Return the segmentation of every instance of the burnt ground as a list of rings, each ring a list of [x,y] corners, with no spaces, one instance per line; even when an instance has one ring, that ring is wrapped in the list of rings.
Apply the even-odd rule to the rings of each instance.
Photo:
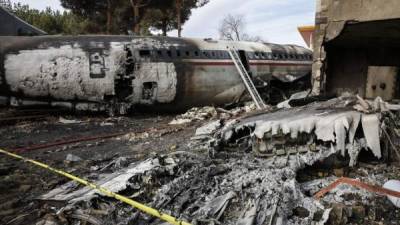
[[[106,171],[114,171],[132,162],[143,160],[158,154],[163,154],[177,151],[190,151],[188,144],[196,129],[203,122],[195,122],[184,125],[168,125],[175,115],[138,114],[127,117],[109,118],[103,115],[60,115],[53,112],[41,118],[14,120],[10,122],[3,122],[0,126],[0,147],[9,150],[66,140],[123,133],[127,134],[116,137],[82,142],[20,152],[21,155],[40,161],[54,167],[91,180],[95,180],[96,174],[101,173],[98,168],[106,168]],[[0,224],[35,224],[42,219],[47,216],[48,209],[53,203],[36,200],[38,196],[65,184],[68,180],[36,166],[16,160],[4,155],[0,155]],[[330,220],[325,224],[399,224],[400,218],[400,212],[386,197],[376,195],[367,205],[359,193],[350,193],[344,197],[346,201],[355,200],[355,204],[349,205],[339,201],[335,202],[323,203],[333,208]],[[297,174],[297,179],[300,184],[319,179],[346,176],[367,181],[372,174],[379,174],[390,179],[400,179],[400,168],[394,164],[388,165],[376,160],[370,160],[367,155],[356,168],[349,168],[343,163],[331,163],[327,161],[312,167],[307,167]],[[291,216],[300,217],[308,211],[301,208],[296,208]],[[80,122],[70,124],[60,123],[60,116],[66,119],[75,120]],[[75,162],[66,160],[69,153],[81,159]],[[122,157],[127,158],[121,166],[115,160]],[[239,213],[233,209],[225,215]],[[2,109],[3,115],[9,113],[9,109]]]
[[[47,143],[53,143],[59,140],[68,140],[86,137],[100,136],[124,132],[128,134],[112,138],[89,141],[34,150],[24,151],[21,155],[43,162],[56,168],[61,169],[81,177],[88,177],[92,172],[91,168],[98,166],[102,167],[120,157],[126,157],[126,163],[134,162],[155,154],[160,154],[171,151],[187,150],[187,142],[194,132],[194,126],[171,126],[167,124],[173,119],[173,115],[136,115],[125,117],[108,118],[104,115],[76,116],[60,115],[66,118],[83,121],[75,124],[63,124],[59,122],[59,116],[53,113],[52,115],[33,120],[21,120],[6,124],[2,124],[0,128],[0,142],[2,148],[10,150]],[[36,197],[68,181],[67,179],[28,163],[24,163],[4,155],[0,155],[0,224],[5,224],[18,216],[22,216],[34,206]],[[29,216],[33,221],[28,223],[25,217],[23,224],[35,224],[35,220],[41,216],[42,212],[38,211]],[[83,159],[78,162],[71,162],[66,160],[68,153]],[[132,134],[145,134],[145,138],[131,138]]]

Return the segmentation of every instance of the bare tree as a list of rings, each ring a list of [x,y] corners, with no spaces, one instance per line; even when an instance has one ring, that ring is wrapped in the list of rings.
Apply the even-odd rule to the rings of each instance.
[[[220,24],[219,29],[218,27],[219,34],[221,39],[235,41],[246,41],[263,42],[263,39],[259,36],[251,36],[246,33],[245,32],[246,26],[245,17],[242,15],[235,15],[229,14],[224,17],[224,18]]]

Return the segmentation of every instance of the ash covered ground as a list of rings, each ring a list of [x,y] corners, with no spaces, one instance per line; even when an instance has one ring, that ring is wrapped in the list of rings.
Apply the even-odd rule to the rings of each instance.
[[[194,224],[236,224],[240,225],[289,224],[398,224],[400,212],[385,196],[347,185],[340,185],[318,201],[313,195],[340,177],[349,177],[374,185],[381,186],[389,179],[400,179],[400,169],[385,137],[381,132],[381,159],[376,158],[376,152],[369,148],[367,130],[360,124],[354,131],[354,145],[349,144],[350,126],[356,120],[347,113],[364,115],[379,114],[380,124],[384,124],[385,118],[397,119],[397,112],[382,112],[376,109],[360,109],[358,99],[340,99],[336,102],[317,103],[294,109],[273,109],[269,112],[253,112],[251,106],[233,109],[228,111],[211,107],[191,110],[183,115],[138,114],[127,117],[108,118],[102,115],[73,115],[50,112],[36,118],[12,118],[17,112],[12,109],[1,109],[2,117],[13,120],[3,120],[0,130],[2,147],[91,181],[111,190]],[[163,222],[114,199],[107,197],[36,166],[1,155],[0,160],[0,224],[164,224]],[[332,110],[332,104],[341,106],[331,112],[330,121],[338,125],[333,140],[320,140],[315,128],[309,130],[308,135],[294,136],[293,129],[306,131],[297,124],[285,122],[287,132],[268,135],[270,124],[265,124],[276,114],[293,111],[298,115],[314,110]],[[282,144],[290,147],[284,152],[276,148],[270,152],[261,139],[276,137],[273,142],[278,146],[286,134],[296,140],[301,136],[303,140],[294,142],[287,138]],[[339,120],[341,125],[349,122],[344,135],[339,135]],[[305,151],[298,147],[293,153],[293,146],[308,146],[313,150]],[[328,115],[312,112],[317,120]],[[395,134],[397,129],[393,121],[391,131]],[[344,143],[345,149],[341,149],[337,142]],[[354,160],[355,146],[359,146],[358,151]],[[398,143],[392,135],[392,146]],[[258,140],[254,133],[263,133]],[[57,144],[53,146],[43,146],[49,143]],[[318,121],[313,125],[318,128]]]

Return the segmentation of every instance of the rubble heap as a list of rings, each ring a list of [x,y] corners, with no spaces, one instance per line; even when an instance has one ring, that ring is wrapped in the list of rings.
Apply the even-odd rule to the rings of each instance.
[[[356,111],[361,101],[354,97],[343,97],[325,102],[312,104],[298,108],[286,109],[270,113],[260,113],[242,118],[230,120],[219,119],[208,123],[197,130],[188,151],[178,151],[165,155],[155,156],[144,161],[133,163],[121,170],[108,174],[100,174],[94,182],[115,192],[121,193],[193,224],[228,224],[247,225],[276,224],[327,224],[332,213],[331,203],[341,198],[344,192],[334,192],[324,201],[318,201],[310,195],[333,180],[334,177],[299,184],[297,177],[299,171],[338,153],[350,157],[350,165],[354,167],[361,149],[370,150],[377,159],[383,155],[379,141],[384,114],[376,111],[368,113]],[[84,212],[90,218],[94,216],[91,210],[102,210],[102,215],[96,215],[92,221],[98,221],[102,224],[162,224],[159,221],[119,203],[85,187],[81,187],[70,182],[40,197],[40,200],[64,202],[63,212],[66,216]],[[374,196],[352,189],[346,189],[350,192],[363,194],[363,201],[368,202]],[[381,176],[379,180],[370,179],[381,185],[385,180]],[[247,150],[252,150],[259,157],[249,154]],[[60,214],[60,208],[55,208],[54,213]],[[355,202],[350,199],[349,204]]]

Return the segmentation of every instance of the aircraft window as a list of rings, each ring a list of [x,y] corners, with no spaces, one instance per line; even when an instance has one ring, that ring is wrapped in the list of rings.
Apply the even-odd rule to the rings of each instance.
[[[188,51],[186,51],[185,54],[188,58],[190,56],[190,52]]]
[[[273,59],[278,59],[278,58],[277,54],[273,54]]]
[[[158,56],[162,57],[162,51],[161,50],[157,50],[157,52]]]
[[[230,59],[230,57],[229,53],[228,53],[224,51],[223,53],[224,57],[224,58],[229,59]]]
[[[182,51],[178,50],[176,52],[177,57],[181,57],[181,52]]]
[[[139,53],[140,56],[143,57],[150,57],[151,55],[150,50],[140,50]]]
[[[209,53],[207,51],[203,51],[203,54],[205,58],[209,58]]]
[[[259,59],[259,53],[257,52],[255,52],[255,58],[258,59]]]
[[[212,58],[215,58],[216,56],[215,52],[213,51],[211,52]]]
[[[246,54],[247,58],[251,60],[252,58],[252,56],[250,52],[246,52]]]
[[[172,57],[172,52],[169,50],[167,50],[167,53],[168,57]]]
[[[261,58],[264,59],[266,58],[266,56],[264,52],[261,53]]]
[[[198,51],[194,51],[194,55],[197,57],[199,57],[199,52]]]

